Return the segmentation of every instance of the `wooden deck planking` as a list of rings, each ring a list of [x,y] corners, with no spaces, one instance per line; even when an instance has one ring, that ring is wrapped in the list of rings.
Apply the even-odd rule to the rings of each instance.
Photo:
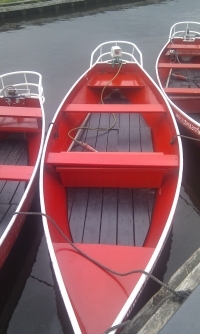
[[[15,181],[6,181],[2,180],[0,183],[0,235],[2,235],[14,212],[21,199],[26,187],[26,182],[22,181],[23,182]],[[27,165],[27,151],[26,142],[22,133],[19,133],[16,137],[12,137],[6,140],[2,140],[0,143],[0,164],[13,165]]]
[[[116,245],[117,243],[117,207],[118,203],[117,198],[117,189],[115,188],[105,188],[104,190],[102,208],[102,219],[101,223],[100,242],[102,244],[111,244]]]
[[[0,224],[0,235],[2,235],[5,229],[9,223],[15,211],[16,211],[17,205],[13,204],[9,204],[11,205],[8,205],[7,210]],[[1,210],[1,206],[0,208]]]
[[[133,198],[134,204],[134,216],[135,236],[135,245],[138,246],[142,246],[144,242],[149,226],[149,212],[147,209],[149,206],[148,207],[147,190],[145,189],[134,189],[134,200]]]
[[[102,150],[107,151],[108,137],[108,131],[106,130],[99,130],[97,134],[96,147],[95,147],[97,151],[98,151]],[[99,127],[102,129],[108,129],[109,125],[110,114],[100,114],[100,118]]]
[[[134,239],[134,232],[133,211],[132,189],[125,189],[122,188],[118,189],[118,233],[117,244],[122,245],[133,245],[135,244]]]
[[[100,119],[100,114],[93,114],[91,118],[90,116],[89,127],[89,129],[85,131],[87,131],[86,139],[86,143],[95,148],[96,147],[96,143],[98,131],[97,128],[99,127]]]
[[[140,196],[136,196],[135,193],[136,189],[94,188],[76,188],[75,193],[73,188],[68,188],[68,212],[71,232],[74,242],[111,244],[130,245],[142,245],[145,239],[149,226],[152,206],[149,202],[147,196],[147,190],[141,192]],[[125,113],[123,114],[116,114],[116,123],[113,130],[107,131],[85,130],[83,137],[86,143],[94,147],[99,151],[133,151],[138,152],[143,151],[152,152],[152,147],[151,132],[143,118],[138,114],[131,114]],[[107,127],[113,125],[114,119],[111,114],[92,114],[88,123],[89,127]],[[75,144],[72,150],[83,151],[82,147]],[[150,190],[152,195],[151,199],[153,202],[154,194],[154,190]],[[142,200],[137,209],[135,205],[137,205],[140,198]],[[135,196],[138,200],[134,200]]]
[[[115,126],[108,132],[108,136],[107,151],[112,152],[116,152],[118,149],[118,145],[119,127],[119,114],[115,114],[115,118],[116,118],[115,120],[113,116],[111,113],[110,118],[110,123],[109,125],[110,127],[113,126],[113,125]],[[115,125],[114,125],[114,120],[115,121]]]
[[[118,147],[118,151],[121,152],[128,152],[129,150],[129,143],[130,139],[129,132],[130,125],[129,118],[129,114],[127,113],[122,114],[124,115],[120,114],[120,123],[119,130]]]
[[[198,69],[188,69],[184,68],[186,69],[173,69],[171,73],[170,79],[168,87],[171,88],[200,88],[200,70]],[[172,77],[172,74],[179,74],[187,78],[189,79],[187,80],[179,80],[175,78]]]
[[[72,203],[72,195],[73,197],[73,206],[71,202],[71,209],[69,217],[71,233],[73,237],[73,240],[78,243],[81,243],[83,239],[84,227],[85,223],[86,211],[87,207],[88,199],[89,188],[77,188],[75,189],[75,193],[73,193],[74,189],[75,188],[68,188],[68,198],[69,198],[68,202],[71,201]]]
[[[140,114],[130,114],[130,150],[132,152],[140,152],[141,150],[141,141],[140,130],[141,132],[140,125]]]
[[[89,192],[87,210],[86,214],[84,230],[83,237],[83,243],[99,243],[100,236],[101,220],[102,208],[103,192],[103,188],[90,188]]]

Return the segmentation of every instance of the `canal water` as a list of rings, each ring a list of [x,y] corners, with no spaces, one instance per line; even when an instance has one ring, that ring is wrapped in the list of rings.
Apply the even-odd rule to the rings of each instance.
[[[59,104],[70,87],[89,66],[90,54],[96,46],[103,42],[111,40],[124,40],[134,42],[139,48],[143,54],[144,67],[155,80],[155,62],[160,50],[167,40],[170,28],[175,22],[187,20],[198,21],[200,14],[199,0],[177,0],[155,1],[141,1],[136,4],[128,3],[119,4],[108,7],[98,7],[78,12],[54,14],[44,17],[30,18],[22,21],[0,22],[0,74],[20,70],[31,70],[40,72],[43,77],[43,83],[45,95],[46,129],[50,122]],[[29,334],[35,333],[42,334],[72,333],[62,303],[54,278],[40,219],[29,217],[23,229],[18,242],[0,275],[0,333],[14,334],[18,333]],[[200,245],[200,183],[199,179],[200,163],[200,152],[194,142],[183,139],[184,161],[184,172],[181,192],[174,218],[173,229],[162,257],[156,269],[156,275],[167,282],[171,276],[188,258]],[[32,206],[34,210],[40,210],[38,193]],[[150,286],[149,291],[153,291]]]

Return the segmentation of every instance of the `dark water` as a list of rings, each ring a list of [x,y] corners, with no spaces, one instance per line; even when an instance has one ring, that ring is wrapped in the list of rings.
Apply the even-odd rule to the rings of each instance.
[[[163,1],[140,2],[140,5],[129,4],[119,5],[71,14],[64,14],[54,17],[38,18],[21,22],[6,22],[0,26],[0,73],[22,70],[31,70],[40,72],[43,77],[43,83],[46,100],[45,107],[47,127],[66,92],[77,79],[89,66],[90,54],[97,45],[108,40],[127,40],[135,43],[143,53],[144,67],[155,80],[155,61],[161,48],[167,40],[171,25],[178,21],[190,20],[198,21],[200,14],[199,0],[169,0]],[[26,223],[21,234],[20,239],[0,276],[0,333],[16,334],[14,333],[33,334],[70,333],[70,331],[54,280],[40,219],[29,218]],[[199,179],[200,161],[199,149],[193,143],[183,139],[184,157],[184,174],[181,193],[174,219],[174,227],[163,256],[156,271],[156,275],[162,277],[166,283],[171,276],[200,245],[200,183]],[[33,209],[39,211],[39,203],[37,194]]]

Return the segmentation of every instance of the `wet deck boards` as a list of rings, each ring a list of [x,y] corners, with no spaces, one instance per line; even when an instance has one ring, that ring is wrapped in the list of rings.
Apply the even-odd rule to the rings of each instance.
[[[169,88],[182,88],[195,89],[199,89],[200,87],[200,69],[196,68],[192,69],[185,68],[185,69],[180,68],[182,69],[173,69],[170,73],[170,75],[168,85]],[[177,102],[176,98],[171,97],[171,98],[184,112],[188,113],[191,118],[200,123],[200,107],[198,107],[200,103],[196,101],[194,105],[194,99],[196,100],[200,98],[199,97],[196,93],[195,95],[188,97],[188,103],[184,102]],[[188,79],[186,80],[180,80],[173,78],[173,74],[179,74]],[[191,114],[191,104],[193,100],[192,109],[193,107],[193,110],[195,105],[195,112]]]
[[[95,243],[108,244],[131,245],[142,246],[149,228],[155,192],[155,189],[93,188],[68,188],[68,215],[73,241],[79,243]],[[116,122],[114,127],[109,131],[105,130],[114,124],[114,118],[112,114],[92,114],[85,126],[89,128],[102,128],[103,130],[82,130],[77,139],[90,145],[99,151],[139,152],[144,151],[149,152],[153,151],[152,145],[151,132],[144,120],[139,114],[130,114],[115,114]],[[83,151],[84,149],[79,145],[75,143],[71,150],[74,151]]]
[[[22,181],[23,182],[15,181],[8,181],[0,180],[0,236],[2,235],[18,205],[21,199],[24,192],[26,186],[26,182]],[[27,165],[27,151],[26,142],[24,138],[23,139],[23,134],[19,134],[15,137],[12,137],[6,140],[0,140],[0,164],[5,165],[3,164],[10,165]]]
[[[170,89],[170,87],[179,88],[200,88],[200,69],[190,69],[184,68],[186,69],[173,69],[171,72],[170,78],[168,86]],[[179,80],[175,78],[173,78],[173,74],[179,74],[188,79],[185,80]],[[187,66],[187,65],[188,64],[184,65]]]

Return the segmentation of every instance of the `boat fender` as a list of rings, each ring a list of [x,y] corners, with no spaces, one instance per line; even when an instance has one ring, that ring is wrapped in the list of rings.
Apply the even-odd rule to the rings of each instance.
[[[172,72],[171,77],[177,80],[187,81],[188,79],[188,77],[177,73],[173,73]]]

